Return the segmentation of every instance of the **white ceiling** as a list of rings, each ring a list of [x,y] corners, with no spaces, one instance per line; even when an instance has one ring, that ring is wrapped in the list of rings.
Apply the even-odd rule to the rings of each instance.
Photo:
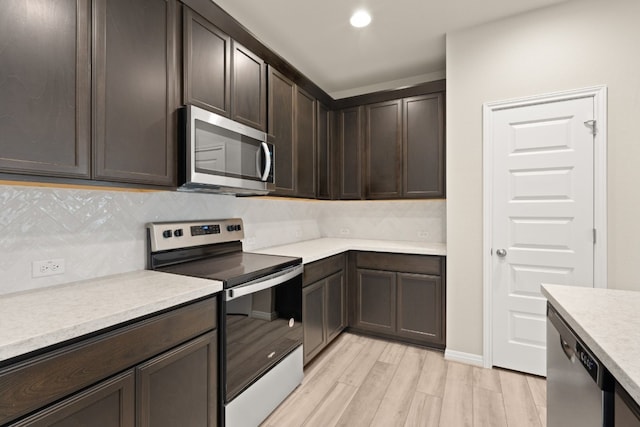
[[[375,90],[395,88],[405,84],[413,84],[445,77],[445,33],[465,28],[564,1],[558,0],[212,0],[248,29],[266,45],[275,51],[335,99]],[[357,29],[350,26],[349,19],[352,13],[361,8],[368,10],[372,16],[372,22],[368,27]]]

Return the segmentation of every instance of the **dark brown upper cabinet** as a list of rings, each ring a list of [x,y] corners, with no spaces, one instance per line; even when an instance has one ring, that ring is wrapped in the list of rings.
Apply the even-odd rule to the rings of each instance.
[[[176,185],[177,116],[178,101],[177,20],[177,2],[173,0],[141,0],[136,2],[95,0],[93,6],[93,126],[94,178],[101,180],[172,186]]]
[[[316,190],[316,174],[317,170],[316,159],[316,100],[273,67],[268,67],[269,102],[268,125],[269,140],[275,145],[275,177],[276,189],[274,195],[314,198]]]
[[[0,135],[0,168],[3,172],[64,177],[90,178],[90,57],[90,4],[89,0],[36,0],[27,2],[14,0],[0,2]]]
[[[185,6],[183,17],[183,66],[184,88],[184,103],[196,105],[203,108],[228,117],[230,116],[231,106],[231,38],[205,19]]]
[[[365,195],[367,199],[420,198],[436,198],[445,196],[444,179],[444,138],[443,93],[437,93],[365,105],[365,132]]]
[[[316,196],[319,199],[331,199],[333,194],[333,185],[332,181],[333,175],[331,168],[333,155],[331,134],[332,130],[332,121],[333,113],[324,105],[318,101],[317,104],[317,115],[316,122],[317,130],[316,134],[317,154],[317,172],[316,177],[317,181]]]
[[[184,103],[196,105],[208,110],[261,130],[266,130],[266,65],[263,60],[219,29],[207,20],[185,6],[183,17],[183,57]]]
[[[295,142],[297,154],[295,160],[296,178],[296,196],[302,197],[313,198],[316,196],[316,174],[317,170],[316,159],[316,100],[300,88],[296,87],[295,120]]]
[[[233,76],[232,81],[232,105],[231,110],[233,119],[248,125],[264,131],[266,130],[266,66],[263,60],[235,41],[232,41],[233,60],[232,63]]]
[[[177,98],[179,87],[178,80],[176,34],[177,4],[175,0],[146,0],[135,2],[96,0],[57,0],[59,1],[3,2],[0,6],[0,36],[6,47],[0,50],[0,132],[3,136],[0,142],[0,167],[3,172],[74,178],[89,178],[106,181],[169,186],[176,185]]]
[[[445,152],[444,129],[444,93],[437,93],[403,99],[403,175],[403,198],[436,198],[445,197]]]
[[[367,199],[399,198],[402,193],[401,181],[402,173],[402,100],[394,100],[365,106],[366,118],[365,147],[366,159],[365,169],[366,173],[365,188],[365,194]]]
[[[295,84],[272,67],[268,67],[268,83],[269,87],[268,104],[268,128],[269,140],[275,145],[274,164],[275,182],[276,186],[275,195],[294,195],[296,188],[296,173],[294,161],[296,154],[294,140],[294,109],[296,94]]]
[[[364,107],[354,107],[338,111],[338,123],[339,153],[337,165],[337,171],[339,178],[339,193],[338,198],[343,199],[361,199],[363,196],[362,175],[363,131],[363,125]]]

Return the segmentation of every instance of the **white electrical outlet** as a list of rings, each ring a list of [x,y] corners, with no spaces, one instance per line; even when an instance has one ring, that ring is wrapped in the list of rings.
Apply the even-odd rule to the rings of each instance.
[[[32,266],[32,278],[41,277],[62,274],[65,272],[65,260],[61,258],[59,259],[43,260],[37,261],[33,261]]]
[[[340,230],[340,234],[343,235],[349,235],[350,233],[350,229],[348,228],[341,228]]]
[[[426,231],[423,230],[418,232],[418,237],[421,238],[425,239],[428,238],[429,234],[427,231]]]

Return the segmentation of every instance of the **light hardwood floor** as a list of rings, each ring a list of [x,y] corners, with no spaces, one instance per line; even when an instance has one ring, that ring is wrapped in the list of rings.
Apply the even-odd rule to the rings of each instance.
[[[336,426],[432,426],[457,427],[546,426],[546,384],[545,379],[498,369],[486,369],[444,360],[442,353],[425,349],[347,333],[344,333],[306,368],[303,383],[271,415],[262,425],[263,427]]]

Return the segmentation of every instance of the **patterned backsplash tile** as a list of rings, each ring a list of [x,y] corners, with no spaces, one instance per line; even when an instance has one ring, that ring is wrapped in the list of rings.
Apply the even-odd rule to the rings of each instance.
[[[245,223],[244,249],[249,250],[323,237],[342,237],[372,239],[443,242],[445,237],[446,202],[442,200],[426,201],[320,201],[268,198],[236,198],[231,196],[178,192],[136,192],[32,187],[28,186],[0,186],[0,294],[4,294],[106,275],[145,268],[146,258],[145,222],[240,217]],[[65,258],[65,274],[32,279],[32,261]]]

